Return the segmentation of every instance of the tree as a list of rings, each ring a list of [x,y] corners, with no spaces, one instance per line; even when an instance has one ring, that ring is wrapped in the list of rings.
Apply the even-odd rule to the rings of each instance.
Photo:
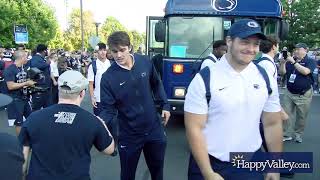
[[[54,38],[49,42],[49,47],[50,49],[54,49],[63,48],[66,42],[64,39],[63,34],[63,30],[62,32],[59,28],[56,33]]]
[[[289,33],[288,38],[284,43],[284,45],[289,47],[289,49],[292,49],[296,43],[302,42],[306,43],[311,47],[315,47],[320,45],[320,0],[292,0],[292,4],[288,4],[288,0],[282,0],[283,7],[286,13],[284,18],[289,22],[290,29]]]
[[[126,31],[127,33],[127,30],[116,18],[112,17],[107,17],[103,24],[102,23],[101,32],[103,38],[101,40],[102,42],[106,42],[107,39],[109,35],[113,33],[113,32],[120,31]]]
[[[0,0],[0,13],[2,16],[0,19],[0,42],[6,46],[12,46],[14,41],[14,35],[13,28],[14,24],[23,24],[27,25],[29,36],[29,42],[27,47],[32,48],[36,46],[37,44],[42,43],[48,44],[51,39],[53,39],[56,33],[58,26],[57,20],[55,18],[53,9],[41,0],[19,0],[15,1],[9,0]]]
[[[143,34],[141,34],[135,30],[134,30],[129,33],[133,36],[132,37],[131,41],[135,51],[137,51],[140,45],[141,46],[143,43],[144,45],[144,37],[141,35]]]
[[[68,50],[77,50],[81,49],[82,45],[81,36],[80,9],[73,9],[70,16],[70,22],[69,27],[65,33],[64,37],[65,37],[66,42],[68,42],[65,47]],[[89,47],[89,43],[88,40],[90,36],[95,35],[95,27],[94,20],[92,12],[88,11],[84,11],[83,13],[83,17],[84,37],[84,47],[87,48]]]

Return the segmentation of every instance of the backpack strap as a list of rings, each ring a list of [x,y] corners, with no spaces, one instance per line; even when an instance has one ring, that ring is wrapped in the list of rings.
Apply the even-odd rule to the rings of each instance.
[[[209,107],[210,98],[211,100],[210,84],[210,71],[209,67],[206,67],[202,69],[199,73],[201,76],[203,80],[205,85],[206,95],[207,103]]]
[[[95,60],[93,61],[92,62],[92,67],[94,75],[94,79],[93,86],[95,89],[95,79],[97,72],[97,67],[96,60]]]
[[[265,80],[268,91],[268,95],[271,95],[272,91],[270,84],[270,81],[268,76],[267,73],[264,68],[257,64],[255,64],[258,69],[260,73],[263,77],[264,81]]]
[[[259,64],[260,62],[265,60],[271,62],[273,65],[275,69],[274,73],[273,74],[274,77],[276,72],[277,67],[275,63],[270,59],[267,57],[261,57],[253,62],[255,62],[255,64]]]
[[[216,60],[211,56],[206,56],[208,57],[204,58],[204,60],[209,59],[213,61],[215,64],[216,62]]]

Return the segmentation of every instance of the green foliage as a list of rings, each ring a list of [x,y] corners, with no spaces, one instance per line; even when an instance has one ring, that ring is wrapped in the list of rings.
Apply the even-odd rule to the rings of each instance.
[[[37,44],[42,43],[48,44],[50,40],[55,37],[58,26],[57,20],[55,18],[53,9],[42,1],[40,0],[0,0],[0,13],[2,16],[0,19],[0,41],[2,45],[9,46],[14,46],[14,42],[13,29],[14,24],[23,24],[27,25],[29,36],[29,44],[26,46],[33,49]]]
[[[289,49],[292,49],[296,43],[302,42],[306,43],[311,47],[320,47],[320,0],[293,0],[291,5],[289,5],[287,0],[282,0],[283,5],[286,13],[284,18],[289,22],[290,29],[288,39],[284,43],[284,45],[289,47]]]
[[[140,45],[144,44],[144,37],[138,32],[134,30],[129,33],[132,35],[132,40],[131,38],[132,44],[133,46],[135,51],[137,51]]]
[[[71,12],[69,26],[64,35],[66,43],[64,44],[64,48],[67,50],[77,50],[81,49],[82,45],[81,36],[81,25],[80,21],[81,21],[80,13],[80,9],[75,9]],[[95,27],[94,20],[92,12],[88,11],[83,11],[83,18],[84,38],[84,48],[88,48],[90,46],[88,40],[90,36],[95,35]]]
[[[101,33],[100,33],[102,37],[101,40],[102,42],[106,42],[107,41],[107,37],[114,32],[119,31],[126,31],[127,33],[127,30],[116,18],[112,17],[107,17],[101,27]]]
[[[127,32],[129,36],[134,49],[136,51],[141,44],[145,44],[144,43],[145,36],[144,36],[137,31],[136,30],[130,31],[115,18],[113,17],[107,17],[101,28],[100,34],[102,35],[101,41],[104,42],[106,42],[109,35],[117,31],[125,31]]]

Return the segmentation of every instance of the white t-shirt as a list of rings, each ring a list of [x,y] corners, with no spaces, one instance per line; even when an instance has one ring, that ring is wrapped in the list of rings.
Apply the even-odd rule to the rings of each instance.
[[[207,66],[211,66],[215,64],[215,62],[210,59],[206,59],[202,62],[201,66],[201,70],[202,69]],[[210,53],[209,56],[213,57],[213,58],[217,63],[218,60],[215,56],[214,54]]]
[[[111,65],[109,60],[107,58],[105,62],[101,62],[103,61],[97,59],[96,62],[97,68],[97,72],[95,77],[95,81],[94,96],[95,97],[97,102],[100,102],[100,84],[102,75],[110,66]],[[88,81],[94,82],[94,74],[92,66],[92,64],[91,64],[88,69],[88,76],[87,74]]]
[[[205,87],[204,82],[198,73],[190,84],[185,98],[184,111],[196,114],[208,114],[208,118],[205,126],[203,130],[209,154],[223,161],[229,161],[229,152],[254,152],[260,148],[262,142],[259,130],[260,117],[263,111],[270,112],[280,112],[280,106],[278,94],[273,93],[269,96],[265,81],[255,65],[251,63],[240,73],[236,72],[228,63],[225,55],[213,66],[209,66],[210,72],[210,83],[211,99],[208,107],[205,95]],[[273,78],[270,78],[270,85],[273,90],[278,87]]]
[[[51,73],[54,77],[59,77],[58,67],[57,62],[55,62],[51,61],[50,65],[50,69]]]

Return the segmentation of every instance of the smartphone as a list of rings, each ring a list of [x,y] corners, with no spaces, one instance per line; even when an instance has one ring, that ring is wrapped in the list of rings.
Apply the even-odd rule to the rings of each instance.
[[[287,59],[288,55],[287,51],[282,51],[283,58],[286,59]]]

